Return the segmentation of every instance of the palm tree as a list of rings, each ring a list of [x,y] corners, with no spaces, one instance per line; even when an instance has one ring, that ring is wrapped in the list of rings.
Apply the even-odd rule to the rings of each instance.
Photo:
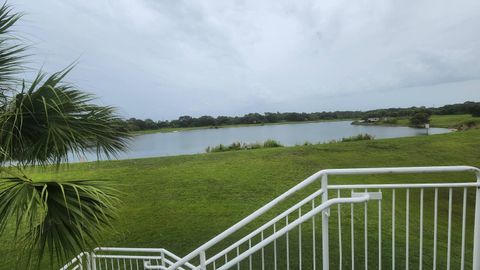
[[[110,221],[114,214],[118,200],[117,193],[108,181],[66,180],[37,181],[27,176],[28,166],[53,166],[57,168],[63,163],[68,161],[69,155],[81,155],[86,151],[94,150],[97,154],[109,157],[126,148],[129,134],[120,127],[120,120],[113,107],[97,105],[93,103],[94,97],[63,81],[73,66],[48,76],[41,71],[30,83],[18,78],[24,69],[27,46],[23,45],[10,29],[21,18],[21,14],[16,13],[5,3],[0,9],[0,235],[5,233],[7,227],[15,227],[15,237],[21,244],[28,260],[27,266],[40,265],[44,255],[49,254],[51,261],[63,261],[95,242],[101,229],[110,225]]]

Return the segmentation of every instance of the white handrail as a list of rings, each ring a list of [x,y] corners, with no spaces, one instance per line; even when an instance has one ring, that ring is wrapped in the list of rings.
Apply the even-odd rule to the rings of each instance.
[[[480,187],[480,182],[468,182],[464,183],[430,183],[408,184],[364,184],[342,185],[329,185],[328,188],[333,190],[344,189],[350,190],[353,189],[399,189],[410,188],[414,189],[419,188],[440,188],[445,187],[451,188]]]
[[[340,175],[394,174],[410,174],[462,172],[475,172],[479,175],[480,171],[478,168],[470,166],[435,166],[431,167],[395,167],[373,168],[338,169],[327,169],[319,171],[271,201],[251,214],[235,224],[226,230],[205,243],[185,256],[174,264],[169,267],[168,270],[173,270],[186,263],[219,242],[246,225],[269,210],[282,201],[289,197],[293,194],[309,185],[323,176]]]
[[[472,166],[432,166],[430,167],[394,167],[372,168],[365,168],[343,169],[328,169],[320,171],[319,173],[324,173],[330,176],[335,175],[354,175],[377,174],[414,174],[433,173],[466,172],[480,172],[480,169]]]
[[[236,247],[245,242],[249,239],[272,225],[283,218],[292,213],[299,208],[323,193],[323,189],[319,189],[293,206],[288,209],[282,213],[261,226],[244,237],[223,250],[215,255],[206,260],[206,264],[209,264],[235,248]]]
[[[66,270],[72,265],[78,261],[80,261],[82,256],[83,257],[86,253],[84,252],[82,252],[74,258],[62,267],[60,270]]]
[[[300,224],[310,219],[321,212],[332,207],[337,204],[356,203],[361,203],[369,201],[371,199],[370,194],[365,193],[361,196],[349,198],[337,198],[331,199],[325,202],[313,209],[307,213],[268,237],[254,246],[250,248],[216,270],[224,270],[229,268],[241,261],[249,256],[267,245],[285,234],[295,228]]]

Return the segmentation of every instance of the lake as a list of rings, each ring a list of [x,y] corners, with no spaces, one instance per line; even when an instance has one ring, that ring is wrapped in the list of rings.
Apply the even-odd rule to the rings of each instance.
[[[306,141],[313,143],[323,143],[339,139],[364,133],[372,135],[377,139],[403,137],[425,135],[427,130],[404,127],[371,126],[351,125],[351,121],[333,121],[331,122],[316,122],[257,126],[235,127],[226,127],[215,129],[202,129],[186,131],[147,134],[135,136],[130,144],[129,151],[119,154],[118,159],[125,159],[203,153],[208,146],[216,146],[220,144],[230,144],[234,142],[251,143],[258,142],[262,142],[268,139],[273,139],[278,141],[285,146],[292,146],[296,144],[302,144]],[[449,129],[437,128],[430,128],[429,134],[438,134],[451,132]],[[96,160],[95,154],[86,154],[88,155],[80,161],[88,161]],[[71,161],[79,161],[75,158]]]

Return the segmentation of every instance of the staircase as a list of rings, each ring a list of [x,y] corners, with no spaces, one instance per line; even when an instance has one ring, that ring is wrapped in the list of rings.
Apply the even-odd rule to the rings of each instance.
[[[129,248],[97,248],[90,252],[82,252],[60,270],[84,269],[89,270],[138,270],[142,269],[183,270],[193,269],[206,270],[246,269],[251,270],[304,269],[308,270],[351,269],[469,269],[480,270],[480,169],[468,166],[442,166],[434,167],[367,168],[355,169],[330,169],[317,172],[185,256],[180,257],[165,249]],[[395,179],[395,184],[376,183],[375,175],[386,174]],[[350,179],[366,178],[371,179],[372,184],[342,184]],[[422,177],[428,177],[425,181],[417,180]],[[335,182],[340,184],[330,184],[332,177]]]

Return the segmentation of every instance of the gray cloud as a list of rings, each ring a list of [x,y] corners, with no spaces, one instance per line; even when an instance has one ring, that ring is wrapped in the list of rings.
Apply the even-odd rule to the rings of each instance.
[[[480,36],[477,32],[480,25],[480,2],[475,0],[443,1],[424,0],[414,1],[373,0],[365,1],[173,1],[121,0],[111,1],[51,0],[39,1],[15,0],[14,6],[28,14],[19,28],[35,44],[37,56],[35,61],[47,70],[58,70],[79,57],[80,61],[70,79],[80,86],[100,96],[103,102],[119,106],[125,115],[161,119],[173,118],[183,114],[238,114],[255,111],[314,111],[344,109],[367,109],[387,106],[436,105],[480,98]]]

